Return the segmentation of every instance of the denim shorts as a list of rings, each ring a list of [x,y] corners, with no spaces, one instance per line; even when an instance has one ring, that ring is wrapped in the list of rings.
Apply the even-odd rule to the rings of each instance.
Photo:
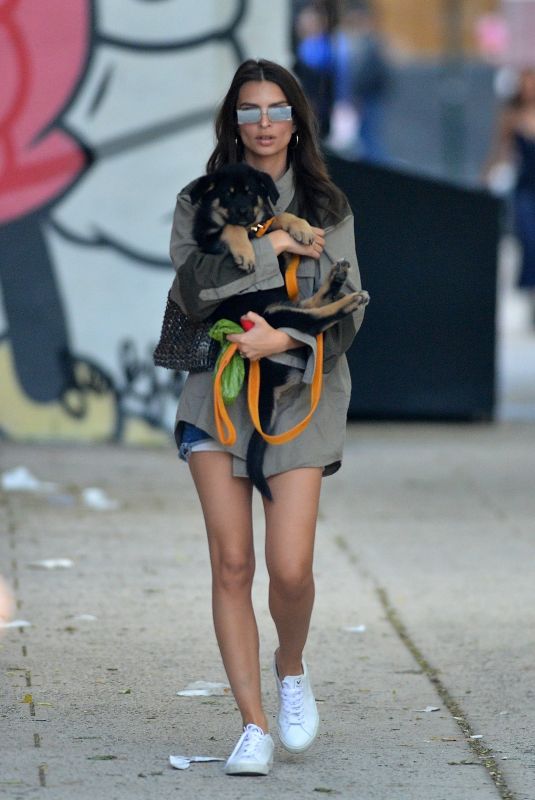
[[[209,451],[224,452],[225,450],[223,446],[207,433],[193,424],[186,422],[182,422],[182,430],[178,453],[180,459],[187,462],[192,452]]]

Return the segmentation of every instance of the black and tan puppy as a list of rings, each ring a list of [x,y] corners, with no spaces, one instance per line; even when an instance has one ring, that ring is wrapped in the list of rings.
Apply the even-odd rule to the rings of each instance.
[[[190,196],[193,202],[201,201],[194,220],[194,235],[202,251],[213,253],[223,252],[227,245],[238,267],[247,271],[254,269],[254,252],[250,242],[248,228],[273,216],[269,204],[278,198],[278,192],[270,176],[243,164],[226,166],[217,172],[199,179]],[[345,294],[341,292],[349,270],[349,263],[343,259],[334,264],[322,286],[312,297],[294,302],[289,300],[284,287],[241,294],[223,301],[212,315],[214,321],[225,318],[238,322],[249,310],[261,314],[271,326],[292,328],[314,336],[328,328],[369,301],[369,294],[363,290]],[[272,432],[278,405],[287,391],[301,380],[301,372],[263,357],[260,361],[261,381],[259,412],[262,429],[268,433]],[[260,434],[254,430],[249,443],[247,454],[247,468],[250,479],[263,495],[271,500],[272,496],[263,471],[263,461],[267,444]],[[282,228],[298,241],[307,244],[312,243],[315,235],[305,220],[285,212],[275,217],[272,227]],[[283,274],[287,261],[287,257],[278,257]]]
[[[249,228],[273,216],[270,205],[276,203],[279,193],[273,180],[268,174],[257,170],[244,163],[223,166],[215,172],[204,176],[197,181],[191,191],[190,196],[193,204],[199,203],[194,220],[193,235],[199,246],[204,252],[217,254],[229,249],[237,265],[246,272],[251,272],[255,265],[254,251],[249,236]],[[284,229],[298,242],[309,246],[314,240],[314,234],[308,222],[292,214],[285,212],[275,217],[270,230]]]

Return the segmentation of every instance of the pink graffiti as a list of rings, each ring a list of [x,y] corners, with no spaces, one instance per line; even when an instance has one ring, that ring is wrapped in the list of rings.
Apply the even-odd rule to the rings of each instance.
[[[4,223],[37,209],[53,199],[69,186],[84,167],[85,157],[80,144],[69,134],[55,126],[56,119],[69,99],[84,68],[89,41],[90,21],[89,0],[0,0],[0,72],[2,87],[0,94],[0,223]]]

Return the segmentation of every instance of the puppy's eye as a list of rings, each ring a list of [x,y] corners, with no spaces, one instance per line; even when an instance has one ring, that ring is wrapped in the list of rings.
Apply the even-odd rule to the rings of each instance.
[[[247,185],[244,187],[244,191],[248,192],[249,190],[249,186]]]
[[[235,190],[234,187],[230,187],[229,191],[231,194],[234,193]]]

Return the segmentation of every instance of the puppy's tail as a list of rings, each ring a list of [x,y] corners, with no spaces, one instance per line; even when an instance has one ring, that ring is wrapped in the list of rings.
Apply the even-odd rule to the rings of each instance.
[[[269,486],[263,472],[263,464],[267,443],[263,437],[255,430],[254,430],[248,445],[246,460],[247,470],[250,480],[263,496],[272,502],[273,498]]]

